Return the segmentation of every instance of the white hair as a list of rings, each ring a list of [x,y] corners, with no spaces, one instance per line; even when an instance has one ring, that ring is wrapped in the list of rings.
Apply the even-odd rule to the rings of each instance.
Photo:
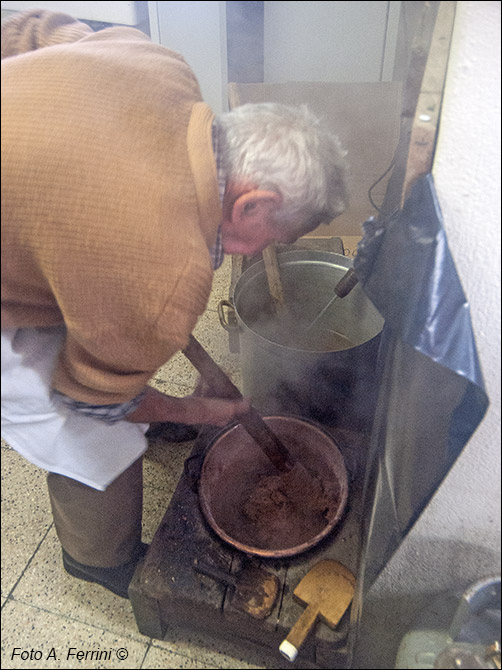
[[[347,208],[347,193],[345,155],[338,139],[305,105],[293,107],[275,103],[258,103],[243,105],[218,116],[216,120],[220,135],[221,158],[228,180],[251,183],[260,189],[272,190],[282,195],[282,205],[275,218],[276,224],[282,228],[295,226],[299,232],[307,232],[323,222],[328,223]]]

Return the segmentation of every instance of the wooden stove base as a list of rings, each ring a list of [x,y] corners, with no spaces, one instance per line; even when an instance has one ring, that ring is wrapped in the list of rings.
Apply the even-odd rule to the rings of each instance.
[[[283,659],[278,650],[279,644],[305,609],[292,598],[293,590],[306,573],[319,561],[328,558],[339,561],[355,574],[358,560],[361,492],[361,476],[350,484],[348,509],[339,525],[321,545],[301,555],[288,559],[272,560],[246,556],[220,540],[206,524],[199,507],[196,489],[197,469],[211,436],[207,434],[199,437],[169,506],[144,559],[137,569],[129,589],[129,596],[139,630],[142,634],[162,640],[171,624],[207,633],[218,639],[226,639],[269,656],[274,668],[290,668],[292,664]],[[199,557],[233,573],[238,572],[246,562],[276,574],[281,584],[280,594],[271,613],[266,619],[258,620],[232,606],[232,590],[194,570],[192,566]],[[346,668],[349,610],[334,631],[319,621],[304,644],[294,665],[303,668]],[[363,446],[353,443],[350,448],[363,450]],[[195,475],[189,473],[195,464]]]

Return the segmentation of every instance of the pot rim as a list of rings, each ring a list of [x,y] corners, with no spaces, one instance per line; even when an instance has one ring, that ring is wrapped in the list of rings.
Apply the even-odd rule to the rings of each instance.
[[[380,319],[380,328],[373,336],[358,344],[342,349],[327,349],[321,351],[290,346],[270,340],[258,331],[252,328],[243,317],[237,304],[240,295],[254,278],[265,273],[265,262],[261,260],[255,262],[240,275],[234,287],[231,300],[239,325],[252,335],[253,340],[257,339],[257,343],[267,350],[271,348],[302,355],[302,357],[315,359],[325,355],[339,355],[364,346],[380,337],[384,324],[384,319],[369,299],[365,296],[375,313],[375,318]],[[282,251],[277,254],[279,267],[297,263],[306,264],[324,265],[343,270],[353,269],[353,259],[334,252],[315,250],[293,250],[289,251]]]

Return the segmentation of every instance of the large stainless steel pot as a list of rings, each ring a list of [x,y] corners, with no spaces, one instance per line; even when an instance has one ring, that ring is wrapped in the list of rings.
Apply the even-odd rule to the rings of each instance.
[[[324,331],[321,339],[312,334],[312,338],[296,337],[315,317],[332,297],[335,286],[352,265],[352,260],[336,253],[309,250],[279,252],[278,257],[282,283],[291,318],[286,327],[277,329],[276,314],[269,290],[263,261],[257,262],[242,273],[235,287],[232,302],[222,300],[219,306],[221,324],[228,330],[238,330],[241,361],[243,394],[253,399],[253,404],[264,413],[290,413],[341,427],[362,430],[371,427],[377,389],[375,365],[383,319],[358,284],[345,298],[336,300],[317,326]]]

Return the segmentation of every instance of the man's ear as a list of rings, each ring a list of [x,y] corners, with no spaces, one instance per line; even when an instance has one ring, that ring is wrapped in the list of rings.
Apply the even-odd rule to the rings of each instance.
[[[252,190],[242,194],[234,201],[231,214],[232,223],[238,225],[255,224],[259,221],[266,223],[270,221],[273,215],[281,205],[282,201],[282,197],[277,193],[273,191],[263,190]]]

